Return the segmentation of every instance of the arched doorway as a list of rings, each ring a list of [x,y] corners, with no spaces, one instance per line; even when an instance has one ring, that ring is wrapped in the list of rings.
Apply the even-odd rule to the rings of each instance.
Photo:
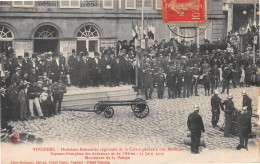
[[[0,25],[0,54],[6,52],[6,51],[8,47],[8,45],[11,45],[12,47],[12,42],[14,38],[14,34],[13,33],[8,27],[4,25]]]
[[[78,52],[82,51],[84,52],[88,51],[91,57],[92,56],[93,56],[95,51],[99,51],[100,40],[98,39],[100,38],[99,31],[94,26],[90,25],[86,25],[84,26],[78,30],[77,35],[77,50]]]
[[[43,25],[36,30],[34,34],[34,52],[36,53],[40,53],[52,51],[53,52],[57,52],[59,44],[58,45],[59,34],[58,30],[54,27],[50,25]]]

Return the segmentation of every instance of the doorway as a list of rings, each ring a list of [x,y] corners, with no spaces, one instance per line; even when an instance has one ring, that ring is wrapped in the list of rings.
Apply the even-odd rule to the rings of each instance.
[[[36,53],[51,52],[49,51],[53,52],[57,52],[58,48],[58,40],[56,39],[53,40],[49,39],[50,40],[46,39],[48,40],[42,39],[35,39],[34,42],[34,52]]]

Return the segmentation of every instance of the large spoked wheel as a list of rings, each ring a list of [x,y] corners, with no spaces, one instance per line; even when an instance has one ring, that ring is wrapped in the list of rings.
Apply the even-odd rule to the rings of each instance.
[[[142,118],[146,117],[149,113],[149,108],[147,104],[143,103],[138,103],[140,104],[135,105],[133,111],[136,117],[141,118]]]
[[[104,108],[102,104],[101,103],[97,103],[94,107],[94,112],[97,114],[101,114],[104,110]]]
[[[111,118],[114,114],[114,109],[112,107],[109,107],[105,108],[104,114],[106,118]]]
[[[145,101],[141,98],[137,98],[133,100],[136,101],[140,101],[138,102]],[[134,107],[137,105],[131,105],[131,109],[133,110],[134,113]]]

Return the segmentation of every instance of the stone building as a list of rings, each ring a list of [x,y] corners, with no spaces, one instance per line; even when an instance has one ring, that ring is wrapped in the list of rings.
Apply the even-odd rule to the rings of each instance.
[[[117,40],[132,40],[132,30],[133,24],[141,27],[141,16],[142,0],[61,0],[59,1],[0,1],[0,53],[4,52],[8,43],[12,44],[17,56],[22,55],[25,51],[31,53],[49,51],[61,51],[66,56],[70,55],[72,49],[82,50],[87,49],[91,54],[95,51],[99,51],[101,47],[113,47]],[[214,41],[220,38],[225,37],[226,33],[224,29],[225,23],[225,17],[223,13],[223,5],[222,0],[207,0],[207,17],[209,21],[208,25],[204,28],[198,29],[192,27],[188,28],[176,28],[176,32],[182,36],[193,36],[199,29],[199,38],[190,38],[190,40],[198,41],[202,42],[204,38]],[[144,27],[151,25],[155,26],[155,40],[160,40],[164,38],[168,40],[173,37],[180,41],[182,38],[173,34],[166,24],[162,24],[162,0],[144,0]]]

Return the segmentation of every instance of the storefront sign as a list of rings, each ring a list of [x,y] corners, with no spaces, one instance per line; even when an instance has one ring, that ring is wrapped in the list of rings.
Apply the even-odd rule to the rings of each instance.
[[[99,46],[105,49],[108,49],[110,47],[111,48],[115,48],[117,43],[117,40],[111,39],[102,39],[101,42],[101,46]]]

